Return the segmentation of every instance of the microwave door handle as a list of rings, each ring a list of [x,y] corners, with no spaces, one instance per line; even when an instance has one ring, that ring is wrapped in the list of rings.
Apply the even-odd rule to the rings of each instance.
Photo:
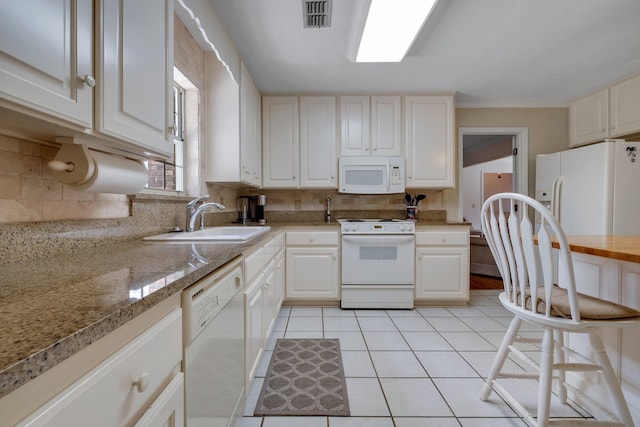
[[[387,189],[386,187],[387,194],[390,190],[391,186],[390,164],[390,160],[388,158],[386,162],[387,176]]]

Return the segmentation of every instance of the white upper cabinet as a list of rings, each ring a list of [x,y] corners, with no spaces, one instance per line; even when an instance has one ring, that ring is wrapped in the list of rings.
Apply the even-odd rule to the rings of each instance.
[[[336,98],[332,96],[310,96],[300,98],[300,188],[319,188],[337,188],[336,121]]]
[[[298,106],[298,97],[264,97],[262,102],[263,126],[263,187],[268,188],[299,188],[299,140],[298,123],[299,119]]]
[[[612,86],[609,91],[610,97],[610,136],[615,137],[633,133],[640,131],[640,75],[634,77]]]
[[[171,133],[172,114],[170,86],[173,80],[173,0],[107,1],[34,0],[27,2],[2,2],[0,6],[0,104],[21,114],[17,132],[29,137],[79,136],[96,146],[113,148],[142,155],[171,156],[173,148]],[[92,4],[96,8],[95,19]]]
[[[609,126],[609,90],[605,89],[600,91],[579,99],[571,104],[569,110],[570,117],[569,130],[569,146],[576,146],[603,140],[609,136],[608,128]]]
[[[454,101],[452,96],[405,96],[405,112],[406,140],[405,144],[406,172],[407,177],[406,188],[450,188],[455,186],[455,178]]]
[[[371,96],[371,151],[373,155],[388,156],[398,156],[402,154],[401,125],[401,96]]]
[[[637,75],[607,88],[578,99],[570,104],[569,145],[573,147],[603,140],[610,137],[620,137],[640,132],[640,75]]]
[[[289,97],[285,96],[263,97],[263,188],[337,188],[336,98],[332,96]]]
[[[173,145],[171,127],[173,113],[171,87],[173,79],[173,0],[158,0],[116,1],[98,1],[97,37],[99,41],[96,62],[98,85],[98,101],[96,105],[96,129],[101,133],[124,140],[155,154],[171,154]]]
[[[92,2],[66,0],[53,2],[49,0],[33,0],[27,3],[19,1],[4,1],[0,3],[0,103],[12,107],[19,106],[87,128],[92,127],[94,73],[93,68],[93,17]]]
[[[240,148],[242,181],[259,188],[262,184],[262,160],[261,137],[261,97],[250,76],[242,62],[241,67],[240,98]]]
[[[220,182],[230,184],[242,184],[260,188],[262,184],[261,131],[260,95],[243,63],[241,66],[240,85],[238,85],[214,53],[206,53],[207,85],[207,147],[206,180],[210,182]]]
[[[401,131],[401,96],[340,96],[341,120],[341,145],[340,154],[344,156],[357,155],[376,155],[385,156],[402,154]]]
[[[370,155],[370,96],[340,96],[341,125],[341,145],[340,154],[344,156],[353,155]]]

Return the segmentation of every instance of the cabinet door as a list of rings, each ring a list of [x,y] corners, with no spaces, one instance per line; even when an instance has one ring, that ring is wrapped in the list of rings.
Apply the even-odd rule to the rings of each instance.
[[[337,188],[336,126],[336,98],[332,96],[320,97],[300,97],[300,188]]]
[[[249,286],[244,294],[245,320],[245,342],[246,350],[245,354],[246,364],[246,376],[245,376],[247,391],[254,374],[259,360],[264,348],[264,295],[263,291],[264,281],[264,275],[261,273]]]
[[[370,139],[370,96],[340,96],[341,116],[341,142],[340,154],[344,156],[355,155],[370,155]]]
[[[285,262],[284,249],[276,255],[275,262],[275,278],[276,300],[276,318],[282,304],[284,300],[285,294]]]
[[[469,300],[469,257],[467,248],[455,247],[442,247],[435,246],[431,247],[416,247],[416,299],[435,300]]]
[[[371,150],[373,155],[388,156],[398,156],[402,154],[401,128],[401,96],[373,96],[371,99]]]
[[[184,415],[184,374],[179,372],[151,405],[134,427],[157,427],[161,426],[168,427],[183,427],[185,418]]]
[[[241,182],[258,187],[261,186],[261,172],[262,168],[261,147],[261,132],[260,95],[243,63],[241,67],[240,98],[240,150]]]
[[[576,283],[576,290],[581,293],[614,302],[619,302],[620,294],[618,285],[620,278],[619,264],[616,260],[580,253],[572,253],[574,274]],[[581,380],[573,380],[575,374],[568,376],[570,383],[578,385],[588,391],[590,395],[602,399],[606,399],[606,387],[601,375],[594,373],[581,373],[577,375]],[[617,358],[615,350],[618,346],[618,330],[611,328],[600,328],[599,334],[611,359],[614,370],[619,373],[619,364],[615,359]],[[583,354],[590,354],[591,348],[588,338],[585,334],[570,334],[565,334],[567,344],[572,348]],[[566,275],[566,271],[560,263],[558,272],[560,284]]]
[[[338,247],[287,247],[286,252],[286,299],[329,299],[334,300],[338,299],[338,262]]]
[[[178,309],[168,315],[84,376],[18,425],[31,427],[42,426],[53,427],[84,426],[106,427],[126,425],[132,425],[134,420],[163,389],[162,386],[174,377],[174,372],[182,358],[182,312]],[[134,381],[139,381],[139,386],[134,385]]]
[[[448,188],[454,186],[454,174],[455,170],[454,155],[454,109],[452,96],[407,96],[405,100],[406,104],[406,145],[405,150],[407,179],[405,184],[409,188]]]
[[[640,76],[637,76],[615,85],[610,88],[610,135],[613,137],[620,136],[640,131]]]
[[[299,188],[299,168],[298,97],[263,97],[263,188]]]
[[[92,2],[65,0],[53,2],[49,0],[31,0],[27,1],[4,1],[0,3],[0,98],[87,128],[92,128],[93,92],[89,78],[93,78],[93,17]]]
[[[263,325],[264,337],[265,342],[271,334],[273,330],[277,316],[276,308],[277,302],[275,275],[275,263],[272,262],[265,272],[265,277],[263,289],[264,295]]]
[[[575,146],[602,140],[608,137],[609,111],[609,90],[605,89],[571,103],[569,110],[570,117],[569,130],[569,146]]]
[[[638,344],[640,341],[640,329],[638,326],[621,329],[620,348],[619,347],[620,362],[620,379],[625,396],[636,421],[640,415],[640,354],[638,351]],[[621,262],[621,278],[622,288],[621,303],[637,310],[640,310],[640,263]],[[617,361],[612,360],[613,364]],[[613,359],[613,355],[609,356]]]
[[[109,1],[98,1],[98,16],[96,34],[99,48],[96,61],[98,88],[96,111],[97,131],[129,142],[153,154],[168,156],[172,154],[173,146],[171,131],[173,110],[171,103],[173,78],[173,1],[142,0],[134,1],[115,0]]]

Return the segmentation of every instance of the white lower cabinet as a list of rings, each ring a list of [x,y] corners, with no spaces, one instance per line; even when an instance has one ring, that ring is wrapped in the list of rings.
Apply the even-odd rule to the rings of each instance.
[[[277,236],[276,235],[275,244],[276,255],[275,258],[275,279],[276,305],[279,309],[283,304],[285,296],[285,273],[286,275],[285,266],[285,234],[284,232]]]
[[[245,321],[245,358],[246,362],[245,371],[245,390],[249,390],[250,383],[254,376],[257,365],[264,350],[265,340],[264,319],[264,302],[265,296],[263,284],[264,284],[264,274],[260,273],[249,285],[244,293]]]
[[[469,300],[469,226],[435,226],[426,231],[416,231],[416,260],[415,264],[416,272],[415,276],[416,280],[415,293],[416,303],[423,301],[442,301],[463,302]]]
[[[572,254],[577,292],[625,305],[640,311],[640,264],[574,252]],[[640,327],[633,326],[619,330],[612,328],[600,328],[598,332],[618,377],[635,423],[640,425],[640,359],[638,355],[638,342],[640,342]],[[601,376],[591,373],[572,373],[567,376],[568,381],[596,401],[606,406],[610,401],[608,392]],[[566,339],[570,345],[587,354],[589,346],[587,337],[582,334],[567,334]],[[588,406],[588,402],[578,402],[586,406],[587,410],[597,410]]]
[[[180,371],[152,404],[142,417],[135,425],[135,427],[153,427],[157,426],[168,427],[179,427],[184,426],[184,410],[185,406],[184,391],[184,374]]]
[[[33,426],[62,427],[88,425],[96,427],[103,426],[107,427],[128,425],[155,426],[184,426],[184,410],[183,375],[180,371],[180,364],[182,357],[182,318],[180,309],[176,309],[63,391],[18,425],[23,426]]]
[[[280,233],[257,248],[253,248],[250,254],[245,257],[245,280],[247,284],[244,294],[245,328],[245,388],[248,392],[257,367],[265,348],[266,341],[273,330],[277,316],[283,300],[282,296],[283,292],[278,287],[277,256],[278,246],[283,247],[284,233]]]
[[[338,231],[287,231],[286,236],[286,300],[293,300],[300,299],[339,300],[339,295],[339,235]]]

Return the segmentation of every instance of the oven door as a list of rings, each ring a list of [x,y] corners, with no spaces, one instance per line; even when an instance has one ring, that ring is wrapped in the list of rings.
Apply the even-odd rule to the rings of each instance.
[[[414,235],[342,235],[342,284],[349,285],[386,285],[390,284],[405,285],[414,285]]]

